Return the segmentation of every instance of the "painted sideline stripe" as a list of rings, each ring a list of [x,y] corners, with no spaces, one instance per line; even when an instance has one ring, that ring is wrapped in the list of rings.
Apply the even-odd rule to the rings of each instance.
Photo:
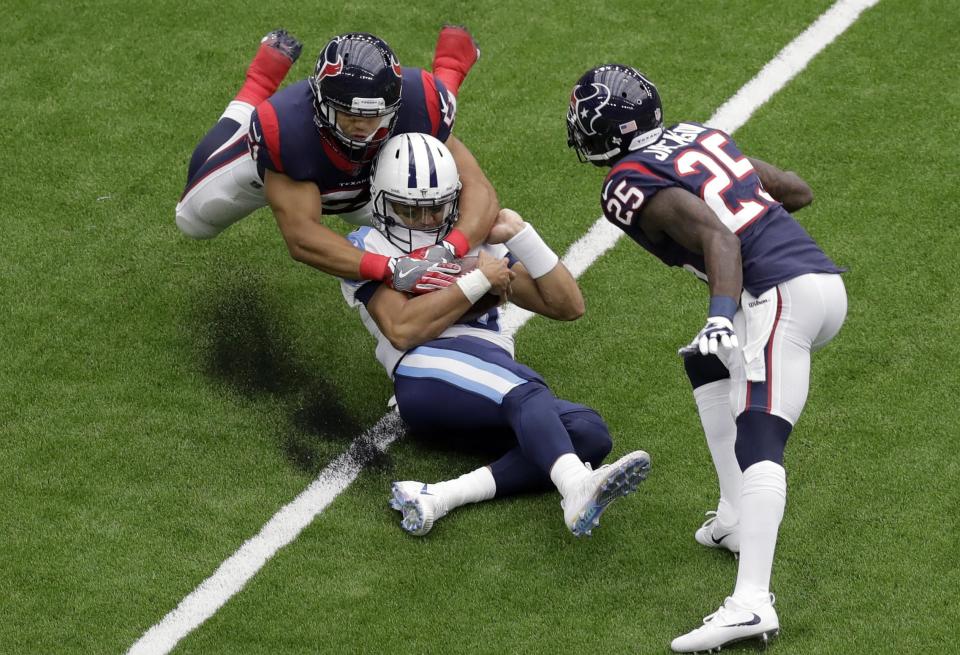
[[[361,469],[362,454],[373,447],[383,452],[402,432],[402,422],[396,412],[390,412],[351,444],[350,449],[327,466],[307,488],[269,520],[257,535],[248,540],[209,577],[184,599],[158,623],[148,630],[127,652],[131,655],[159,655],[169,653],[178,642],[209,618],[246,584],[273,555],[296,538],[303,529],[355,480]],[[877,4],[878,0],[839,0],[787,46],[752,79],[716,111],[706,124],[733,133],[747,121],[753,113],[802,70],[814,57],[854,23],[863,11]],[[622,233],[601,216],[584,236],[574,243],[562,260],[577,279],[595,261],[617,243]],[[530,312],[511,305],[506,308],[503,320],[504,329],[515,333],[532,317]]]
[[[129,650],[128,654],[165,654],[170,652],[180,640],[209,618],[253,577],[275,553],[295,539],[301,531],[345,489],[350,485],[360,472],[365,455],[374,447],[382,452],[402,433],[402,422],[397,412],[389,412],[371,428],[353,442],[348,450],[331,462],[311,484],[292,501],[277,512],[263,527],[258,534],[247,541],[208,578],[186,597],[159,623],[146,632]]]

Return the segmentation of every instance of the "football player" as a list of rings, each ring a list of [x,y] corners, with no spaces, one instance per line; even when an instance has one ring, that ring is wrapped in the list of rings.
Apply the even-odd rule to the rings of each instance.
[[[480,55],[474,40],[463,27],[445,26],[438,37],[432,73],[418,68],[402,68],[390,47],[378,37],[361,32],[335,36],[321,51],[313,75],[276,92],[301,51],[301,44],[283,29],[267,34],[248,69],[244,84],[215,127],[200,142],[191,159],[186,188],[176,208],[176,225],[193,238],[211,238],[255,210],[269,203],[292,257],[325,272],[360,279],[382,280],[412,292],[453,279],[446,275],[460,270],[450,261],[484,238],[499,208],[495,192],[468,149],[451,134],[456,112],[456,95],[463,80]],[[355,250],[344,238],[319,222],[323,214],[339,214],[344,220],[361,224],[369,222],[369,180],[372,158],[392,133],[427,132],[447,143],[461,170],[464,181],[463,221],[445,239],[446,252],[434,251],[435,262],[416,257],[391,258]]]
[[[576,535],[589,534],[608,504],[629,493],[645,478],[651,462],[644,451],[635,451],[606,466],[599,466],[613,446],[605,423],[593,409],[556,398],[539,373],[513,360],[513,338],[501,329],[498,303],[506,296],[520,306],[558,320],[575,320],[585,311],[578,283],[530,225],[512,210],[501,210],[485,244],[470,250],[478,265],[447,287],[425,295],[410,295],[377,281],[342,280],[342,290],[349,304],[359,309],[364,324],[377,341],[376,356],[393,380],[399,414],[415,432],[449,441],[470,434],[487,443],[497,433],[509,433],[508,451],[491,464],[452,480],[431,484],[415,481],[394,482],[390,504],[402,514],[401,527],[413,535],[425,535],[441,517],[460,505],[554,486],[561,494],[565,525]],[[455,159],[445,145],[429,135],[407,133],[391,138],[381,150],[370,181],[376,229],[366,226],[348,236],[357,249],[397,258],[418,249],[435,250],[458,222],[461,187]]]
[[[719,481],[719,505],[694,535],[701,545],[739,552],[738,574],[733,594],[698,628],[672,641],[676,653],[710,650],[741,639],[766,638],[779,632],[779,622],[769,589],[776,540],[785,505],[786,485],[783,456],[787,439],[804,406],[808,394],[811,353],[835,337],[846,315],[847,300],[839,269],[790,214],[812,202],[812,191],[800,177],[757,159],[746,157],[728,134],[693,121],[665,126],[658,88],[633,67],[607,64],[587,71],[574,86],[567,115],[568,143],[582,161],[611,168],[600,190],[604,217],[667,265],[685,267],[707,283],[710,295],[705,326],[688,345],[680,348]]]

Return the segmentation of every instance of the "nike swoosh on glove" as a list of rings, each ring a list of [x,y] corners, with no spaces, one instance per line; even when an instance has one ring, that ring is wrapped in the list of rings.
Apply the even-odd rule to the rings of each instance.
[[[415,294],[424,294],[444,288],[456,282],[456,276],[461,270],[460,265],[450,262],[436,262],[416,257],[410,255],[392,259],[389,265],[391,273],[385,281],[392,288],[398,291]]]
[[[726,361],[724,356],[737,348],[739,344],[731,321],[723,316],[708,317],[706,324],[689,344],[678,350],[678,355],[685,356],[697,354],[706,355],[710,354],[721,355],[721,361]]]

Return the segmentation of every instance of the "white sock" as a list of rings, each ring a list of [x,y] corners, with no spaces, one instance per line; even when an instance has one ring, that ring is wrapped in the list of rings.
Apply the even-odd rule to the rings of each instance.
[[[767,460],[752,464],[743,474],[740,522],[740,553],[737,580],[733,598],[744,607],[751,608],[768,601],[770,581],[779,525],[783,517],[786,499],[786,481],[784,468],[778,464]]]
[[[718,478],[720,493],[717,518],[718,523],[724,527],[734,527],[739,519],[742,475],[734,449],[737,430],[729,398],[730,380],[726,379],[709,383],[693,390],[701,422]]]
[[[429,492],[440,497],[448,511],[465,504],[485,501],[494,497],[496,490],[495,480],[489,467],[485,466],[472,472],[462,475],[456,479],[428,485]]]
[[[590,475],[590,471],[586,467],[582,461],[574,453],[568,453],[559,457],[551,468],[550,473],[551,479],[563,497],[568,496],[572,491],[576,489],[577,485]]]

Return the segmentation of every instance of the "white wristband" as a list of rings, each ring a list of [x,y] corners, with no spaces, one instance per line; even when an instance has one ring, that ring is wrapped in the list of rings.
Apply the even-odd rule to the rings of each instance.
[[[474,304],[488,292],[493,287],[491,283],[481,270],[477,269],[459,278],[456,283],[472,305]]]
[[[505,243],[510,252],[521,262],[534,279],[544,276],[552,270],[557,265],[559,258],[543,240],[533,227],[528,223],[521,231]]]

